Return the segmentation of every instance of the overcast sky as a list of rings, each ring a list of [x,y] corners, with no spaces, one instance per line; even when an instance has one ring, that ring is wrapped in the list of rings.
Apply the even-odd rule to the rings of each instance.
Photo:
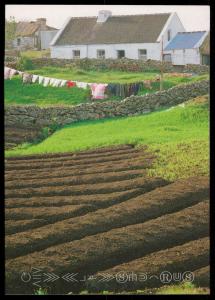
[[[99,10],[106,9],[111,10],[113,15],[123,15],[156,13],[173,12],[177,12],[181,20],[187,31],[204,30],[210,30],[210,10],[209,6],[191,6],[187,5],[183,6],[173,5],[164,5],[160,6],[156,5],[6,5],[6,19],[13,15],[17,21],[31,20],[35,20],[37,18],[43,17],[47,19],[47,24],[60,29],[68,17],[89,16],[97,16]]]

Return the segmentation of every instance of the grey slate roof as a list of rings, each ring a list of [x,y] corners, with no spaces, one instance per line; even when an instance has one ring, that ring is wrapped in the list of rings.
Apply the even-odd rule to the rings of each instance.
[[[198,31],[194,32],[181,32],[177,33],[175,37],[171,40],[164,50],[168,50],[183,49],[191,49],[195,47],[195,46],[200,40],[206,32],[207,31]]]
[[[158,37],[169,17],[171,13],[164,13],[162,14],[131,15],[114,16],[110,16],[106,22],[102,23],[97,23],[97,17],[85,17],[71,18],[71,19],[62,33],[56,41],[55,45],[64,45],[87,44],[105,44],[128,43],[155,43]]]

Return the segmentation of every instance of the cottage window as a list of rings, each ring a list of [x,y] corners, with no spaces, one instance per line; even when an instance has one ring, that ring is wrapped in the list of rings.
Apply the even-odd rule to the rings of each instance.
[[[164,54],[163,56],[163,60],[166,62],[172,62],[171,54]]]
[[[146,60],[147,60],[147,50],[145,49],[139,49],[138,52],[139,59]]]
[[[171,30],[169,29],[167,33],[168,37],[168,41],[170,41],[171,37]]]
[[[80,57],[80,50],[73,50],[73,58],[75,59],[79,59]]]
[[[100,59],[104,59],[105,57],[105,50],[97,50],[97,58]]]
[[[201,64],[204,65],[210,65],[210,56],[205,54],[206,55],[202,55],[201,58]]]
[[[117,52],[117,56],[120,60],[120,58],[124,58],[125,56],[125,51],[123,50],[118,50]]]
[[[17,44],[19,47],[21,43],[21,39],[19,38],[17,38]]]

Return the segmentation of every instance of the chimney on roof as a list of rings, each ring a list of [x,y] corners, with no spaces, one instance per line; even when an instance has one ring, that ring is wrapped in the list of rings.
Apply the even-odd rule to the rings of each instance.
[[[112,12],[108,10],[101,10],[100,12],[99,10],[97,21],[97,23],[102,23],[106,22],[108,18],[112,15]]]
[[[37,18],[36,23],[40,25],[45,26],[46,24],[46,18]]]

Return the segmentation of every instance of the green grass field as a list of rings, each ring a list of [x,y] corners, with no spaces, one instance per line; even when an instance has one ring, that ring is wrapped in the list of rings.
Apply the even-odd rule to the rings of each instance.
[[[28,72],[30,73],[62,79],[74,80],[94,83],[92,82],[103,83],[109,83],[113,82],[120,83],[128,83],[137,82],[148,79],[154,79],[160,72],[129,72],[113,70],[93,71],[95,70],[88,71],[80,69],[68,67],[45,67],[37,69],[31,70]],[[170,73],[164,74],[165,81],[175,84],[196,80],[208,77],[208,74],[200,75],[190,78],[176,77],[172,77]]]
[[[42,106],[55,105],[76,105],[82,103],[87,102],[88,97],[89,95],[89,91],[75,87],[73,88],[62,87],[60,88],[48,86],[49,87],[44,87],[38,84],[27,85],[23,85],[21,79],[17,76],[11,80],[5,80],[5,104],[16,104],[20,105],[33,104]]]
[[[131,143],[138,145],[147,144],[150,150],[154,151],[158,154],[158,158],[153,168],[149,170],[149,175],[157,175],[172,179],[190,176],[197,174],[208,174],[209,140],[208,102],[205,98],[203,102],[200,101],[195,104],[189,102],[184,107],[178,106],[167,110],[154,112],[147,115],[120,118],[78,122],[64,127],[55,132],[54,134],[38,144],[25,144],[14,149],[6,151],[6,156],[24,155],[76,151],[90,149],[105,146]]]
[[[39,50],[41,51],[35,50],[25,50],[24,52],[24,50],[20,52],[20,54],[22,57],[31,58],[29,59],[35,58],[50,57],[50,50],[48,49],[44,50]]]
[[[20,76],[16,76],[11,80],[5,80],[4,90],[5,92],[5,103],[10,105],[15,104],[21,105],[24,104],[34,104],[42,106],[59,105],[75,105],[89,101],[90,101],[90,90],[86,90],[74,87],[74,88],[61,87],[61,88],[48,86],[48,88],[38,84],[23,85]],[[74,69],[51,67],[45,67],[38,70],[27,71],[34,74],[38,74],[55,78],[64,79],[70,79],[87,82],[128,82],[137,82],[141,80],[154,78],[157,73],[131,73],[114,71],[112,72],[108,71],[104,72],[86,71]],[[191,78],[173,77],[167,74],[166,74],[163,87],[167,89],[178,84],[186,83],[208,78],[208,75],[195,76]],[[160,86],[159,82],[154,82],[151,89],[144,88],[137,94],[142,95],[155,92],[159,90]],[[121,100],[120,97],[113,96],[105,100]]]
[[[98,71],[90,70],[88,71],[76,68],[68,67],[44,67],[39,69],[29,70],[30,73],[53,77],[62,79],[75,80],[87,82],[107,83],[114,82],[120,83],[135,82],[146,79],[153,79],[159,73],[153,72],[138,72],[140,73],[134,72],[112,71],[108,70]]]

